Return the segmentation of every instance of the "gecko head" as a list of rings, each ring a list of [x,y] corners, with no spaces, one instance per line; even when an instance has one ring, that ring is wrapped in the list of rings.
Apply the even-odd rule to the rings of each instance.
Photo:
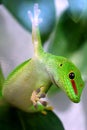
[[[58,70],[56,66],[56,72],[55,74],[54,72],[55,76],[53,76],[53,82],[64,91],[71,101],[76,102],[74,103],[78,103],[80,100],[80,96],[81,98],[82,91],[84,87],[84,83],[82,79],[81,74],[77,67],[71,62],[68,60],[64,58],[62,61],[61,59],[59,63],[58,61]]]

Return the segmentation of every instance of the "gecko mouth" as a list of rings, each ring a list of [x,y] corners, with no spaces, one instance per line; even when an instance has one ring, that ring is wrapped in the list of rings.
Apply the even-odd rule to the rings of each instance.
[[[80,98],[78,97],[73,98],[69,97],[70,100],[75,103],[79,103],[80,102]]]

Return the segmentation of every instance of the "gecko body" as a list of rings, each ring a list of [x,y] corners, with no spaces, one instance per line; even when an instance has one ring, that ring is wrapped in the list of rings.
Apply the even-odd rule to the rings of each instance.
[[[32,22],[32,40],[34,47],[34,55],[31,59],[26,61],[17,67],[7,78],[4,83],[2,91],[2,94],[6,101],[16,107],[27,112],[35,112],[42,111],[49,108],[48,103],[45,101],[41,99],[45,97],[45,96],[52,84],[54,84],[58,87],[62,89],[70,99],[74,102],[79,102],[80,100],[81,94],[84,87],[84,83],[82,79],[81,74],[77,67],[70,61],[66,58],[60,56],[56,56],[49,53],[45,52],[44,51],[41,44],[41,40],[40,36],[39,25],[42,20],[39,17],[40,11],[38,8],[38,4],[35,4],[34,7],[34,17],[30,11],[29,12],[29,16]]]

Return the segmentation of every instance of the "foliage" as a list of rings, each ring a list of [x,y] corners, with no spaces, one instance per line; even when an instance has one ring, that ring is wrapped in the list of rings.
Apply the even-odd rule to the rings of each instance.
[[[42,113],[36,113],[32,114],[23,112],[14,108],[7,106],[8,107],[4,106],[3,106],[1,107],[0,108],[0,129],[3,130],[23,130],[21,129],[28,130],[42,130],[40,129],[46,130],[50,129],[51,130],[64,130],[63,126],[60,120],[59,119],[53,112],[49,111],[48,110],[47,115],[43,115]]]

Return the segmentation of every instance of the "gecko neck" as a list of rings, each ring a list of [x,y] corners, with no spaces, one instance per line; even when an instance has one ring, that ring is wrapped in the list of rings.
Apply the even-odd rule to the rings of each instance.
[[[41,56],[44,52],[41,42],[40,34],[39,27],[38,26],[33,24],[32,27],[32,40],[34,47],[34,54],[37,58],[37,56]]]

